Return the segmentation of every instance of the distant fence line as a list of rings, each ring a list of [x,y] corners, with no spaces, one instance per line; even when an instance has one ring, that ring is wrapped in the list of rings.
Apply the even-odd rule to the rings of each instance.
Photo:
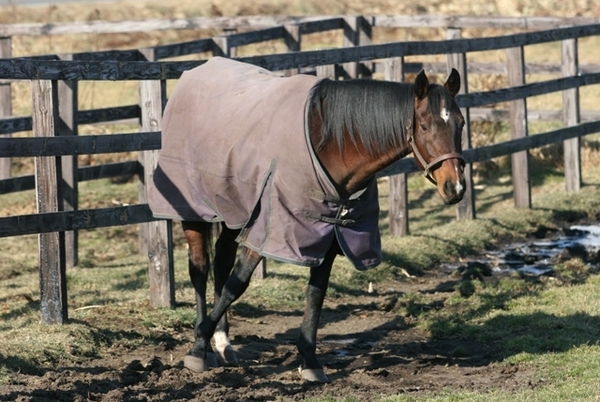
[[[61,35],[104,34],[146,32],[165,30],[211,30],[215,29],[228,30],[246,29],[253,30],[262,29],[271,27],[337,18],[341,19],[349,17],[344,15],[336,16],[327,15],[315,16],[281,16],[256,15],[252,16],[206,17],[120,21],[96,21],[76,22],[0,24],[0,37]],[[467,28],[528,29],[539,30],[557,28],[576,25],[586,25],[600,23],[600,17],[513,17],[491,16],[457,16],[435,15],[363,15],[374,27],[391,28]]]
[[[88,79],[129,79],[127,73],[119,70],[123,61],[157,60],[210,51],[215,55],[230,54],[238,46],[286,36],[284,27],[278,27],[277,31],[270,29],[270,35],[259,35],[255,32],[228,36],[219,38],[219,46],[215,45],[216,38],[204,39],[183,43],[166,45],[140,50],[129,50],[76,53],[68,57],[72,61],[106,61],[110,64],[100,66],[103,76],[94,76],[93,72],[88,72],[83,76],[77,72],[77,63],[69,63],[70,67],[61,78]],[[501,49],[506,48],[506,41],[514,41],[514,46],[524,46],[532,43],[532,37],[536,37],[538,32],[506,37],[474,39],[465,39],[462,44],[453,45],[452,52],[459,53],[470,51]],[[78,111],[78,124],[85,124],[139,118],[139,111],[137,104],[100,110]],[[441,41],[436,49],[432,48],[426,53],[423,49],[431,42],[411,42],[407,44],[395,44],[373,45],[376,52],[370,59],[395,56],[407,56],[418,54],[441,54],[440,48],[449,47]],[[305,61],[280,55],[271,59],[266,59],[262,56],[243,58],[247,62],[263,66],[272,70],[279,70],[285,68],[280,64],[286,62],[304,67],[325,64],[327,60],[310,60],[311,52],[303,52]],[[345,21],[342,17],[330,18],[325,20],[309,21],[299,25],[301,32],[313,32],[343,28]],[[0,120],[0,134],[31,130],[31,117],[8,117]],[[507,65],[499,63],[469,63],[466,73],[505,73]],[[525,26],[563,23],[570,20],[581,22],[590,19],[573,19],[541,18],[537,19],[519,18],[514,26]],[[429,71],[441,72],[448,66],[444,63],[405,63],[404,72],[417,72],[423,68]],[[561,65],[535,64],[525,64],[526,73],[560,73]],[[474,120],[496,120],[505,115],[495,110],[474,110]],[[176,69],[162,70],[165,78],[178,78],[181,72],[196,65],[196,61],[182,62]],[[473,17],[453,18],[422,17],[430,23],[443,21],[447,23],[472,21]],[[17,79],[36,75],[40,78],[45,78],[33,67],[33,71],[22,71],[20,75],[6,71],[2,73]],[[144,72],[150,77],[154,76],[155,71],[148,70],[148,65],[144,63],[137,66],[139,79]],[[547,38],[534,41],[539,43],[560,40],[556,31],[547,31]],[[579,66],[580,73],[600,72],[600,65]],[[568,31],[566,37],[581,37],[595,35],[595,32],[581,32],[574,35]],[[537,114],[540,119],[555,119],[555,114],[543,111]],[[366,52],[362,49],[359,54],[346,60],[367,60]],[[36,60],[55,60],[61,57],[56,55],[32,57]],[[490,46],[490,40],[505,39],[496,46]],[[376,63],[374,71],[383,71],[381,63]],[[79,69],[85,69],[89,66],[85,63],[79,63]],[[7,177],[9,173],[0,170],[0,177]],[[50,62],[43,67],[49,70],[53,68]],[[515,20],[512,18],[498,18],[498,21]],[[64,69],[63,65],[54,65],[55,69]],[[403,17],[399,21],[406,23],[407,18]],[[104,71],[112,64],[111,72]],[[323,51],[315,51],[318,58]],[[278,21],[283,19],[274,18],[269,21]],[[386,17],[394,21],[399,18]],[[595,112],[591,112],[591,118],[595,117]],[[334,59],[341,59],[335,54]],[[126,22],[124,26],[132,26]],[[50,75],[57,77],[50,71]]]
[[[138,50],[147,61],[111,61],[104,58],[117,52],[101,53],[99,62],[93,54],[65,56],[71,60],[55,60],[51,57],[0,60],[0,80],[31,80],[33,117],[29,118],[12,118],[1,120],[1,130],[30,125],[35,138],[0,138],[0,157],[34,156],[36,160],[36,176],[0,180],[0,192],[8,192],[31,187],[32,181],[37,189],[38,214],[0,218],[0,237],[40,233],[40,266],[42,281],[42,318],[44,322],[62,322],[67,316],[64,276],[66,266],[75,264],[77,256],[76,230],[141,222],[141,247],[150,257],[151,305],[174,305],[170,222],[154,220],[146,203],[145,188],[140,189],[140,205],[79,211],[77,207],[77,183],[83,177],[104,177],[121,168],[138,173],[144,184],[150,180],[160,143],[160,122],[166,97],[166,80],[178,78],[182,73],[204,61],[155,61],[158,54],[177,54],[205,48],[205,40]],[[511,155],[515,205],[522,207],[531,207],[527,149],[563,141],[565,152],[566,191],[577,191],[581,183],[581,170],[579,158],[579,137],[600,131],[600,119],[592,112],[582,124],[578,88],[600,83],[600,72],[581,73],[577,55],[577,38],[600,36],[600,24],[578,26],[487,38],[460,39],[460,29],[448,28],[448,41],[371,44],[363,29],[363,17],[347,17],[340,20],[347,30],[348,46],[343,48],[245,57],[237,59],[290,75],[308,67],[321,77],[358,76],[373,74],[373,64],[389,80],[402,80],[407,71],[406,56],[427,55],[446,55],[448,62],[437,67],[457,68],[464,78],[469,72],[466,54],[473,51],[506,50],[507,62],[503,67],[508,76],[509,88],[469,94],[468,80],[464,79],[458,101],[468,123],[475,108],[507,101],[510,106],[506,113],[511,125],[512,140],[471,150],[470,123],[466,125],[463,141],[468,189],[464,199],[457,207],[458,218],[475,218],[475,198],[473,192],[471,163],[503,155]],[[89,111],[77,111],[77,82],[83,80],[134,80],[140,82],[140,105]],[[562,49],[561,78],[525,85],[524,46],[559,41]],[[564,102],[561,119],[567,127],[528,137],[526,97],[562,91]],[[399,235],[408,233],[408,214],[406,174],[417,170],[413,158],[406,158],[389,167],[380,176],[390,175],[390,232]],[[137,134],[118,134],[77,137],[77,126],[84,121],[113,120],[119,118],[139,118],[141,132]],[[98,167],[77,168],[76,155],[107,152],[123,152],[141,150],[141,159]],[[243,33],[218,39],[219,47],[212,54],[233,56],[233,44],[249,43]],[[281,30],[271,29],[249,35],[254,41],[281,34]],[[288,42],[288,50],[294,50],[300,37],[292,35]],[[333,18],[319,24],[328,28],[341,22]],[[287,27],[284,32],[298,34],[302,29]],[[317,21],[309,21],[310,26],[315,29]]]

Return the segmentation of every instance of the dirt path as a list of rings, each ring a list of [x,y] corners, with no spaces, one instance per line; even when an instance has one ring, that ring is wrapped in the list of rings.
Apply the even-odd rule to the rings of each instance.
[[[430,339],[420,330],[411,325],[411,317],[402,317],[395,314],[398,291],[386,293],[358,297],[350,303],[337,304],[327,300],[319,333],[319,354],[332,383],[322,385],[303,382],[297,371],[300,361],[295,348],[301,316],[301,311],[266,311],[260,318],[232,315],[232,333],[241,363],[239,367],[221,367],[204,374],[197,374],[182,368],[181,360],[190,345],[192,334],[188,328],[171,329],[157,338],[155,345],[128,350],[113,348],[109,357],[95,358],[77,365],[58,366],[39,376],[19,374],[13,376],[11,382],[0,387],[0,400],[7,401],[277,401],[299,400],[316,396],[353,397],[361,401],[377,400],[383,396],[404,393],[423,395],[429,391],[448,389],[486,390],[492,387],[519,388],[535,386],[531,379],[533,374],[502,364],[493,364],[498,358],[490,348],[467,340],[445,339]],[[410,285],[403,282],[401,291],[430,291],[438,286],[444,279],[431,276]]]

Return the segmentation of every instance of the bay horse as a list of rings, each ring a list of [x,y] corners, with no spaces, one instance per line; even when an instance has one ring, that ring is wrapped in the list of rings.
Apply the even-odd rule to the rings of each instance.
[[[184,359],[184,367],[201,373],[219,364],[234,365],[239,362],[228,338],[227,310],[246,290],[256,267],[264,257],[310,267],[310,276],[306,292],[306,303],[297,348],[302,358],[301,376],[308,381],[327,382],[328,378],[316,356],[317,329],[334,259],[343,254],[359,269],[371,268],[381,261],[376,173],[412,152],[417,163],[437,189],[446,205],[460,202],[465,190],[461,137],[464,121],[455,99],[460,87],[460,75],[453,69],[443,85],[431,84],[422,70],[412,84],[360,79],[335,81],[302,74],[284,79],[265,69],[216,56],[204,64],[183,74],[167,103],[162,123],[162,147],[149,191],[149,203],[156,217],[181,220],[189,250],[189,274],[196,294],[197,312],[195,342]],[[214,246],[214,305],[209,314],[206,300],[207,284],[210,268],[211,226],[221,221],[222,229]]]

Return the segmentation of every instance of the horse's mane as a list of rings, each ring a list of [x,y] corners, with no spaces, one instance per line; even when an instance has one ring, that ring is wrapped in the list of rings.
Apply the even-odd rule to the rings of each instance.
[[[313,87],[309,101],[311,110],[320,114],[323,122],[320,142],[315,147],[317,152],[330,141],[334,140],[342,151],[346,145],[345,132],[348,131],[351,140],[355,145],[359,142],[363,143],[367,151],[373,155],[383,152],[391,147],[398,147],[406,143],[407,135],[407,123],[413,119],[414,107],[414,85],[384,81],[362,79],[342,81],[334,81],[327,79],[322,79]]]

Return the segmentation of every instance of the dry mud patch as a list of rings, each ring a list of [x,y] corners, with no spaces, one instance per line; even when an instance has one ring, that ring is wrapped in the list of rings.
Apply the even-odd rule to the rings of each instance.
[[[240,314],[231,314],[231,331],[240,362],[238,367],[222,367],[200,374],[184,369],[181,362],[192,341],[192,331],[188,328],[170,328],[157,337],[154,345],[131,349],[113,346],[108,356],[42,369],[39,375],[13,374],[9,382],[0,387],[0,401],[289,401],[315,397],[352,397],[360,401],[376,401],[384,396],[406,393],[417,397],[444,390],[464,390],[483,391],[493,388],[515,389],[536,386],[533,373],[526,368],[499,363],[502,352],[468,339],[433,339],[412,324],[412,318],[397,315],[396,301],[402,292],[429,292],[441,288],[446,279],[436,275],[428,275],[412,283],[395,283],[387,293],[369,294],[341,302],[326,300],[319,332],[319,355],[331,382],[327,384],[315,384],[302,381],[297,371],[301,361],[295,348],[302,311],[263,311],[259,317],[246,317]],[[440,292],[440,300],[446,296]]]

